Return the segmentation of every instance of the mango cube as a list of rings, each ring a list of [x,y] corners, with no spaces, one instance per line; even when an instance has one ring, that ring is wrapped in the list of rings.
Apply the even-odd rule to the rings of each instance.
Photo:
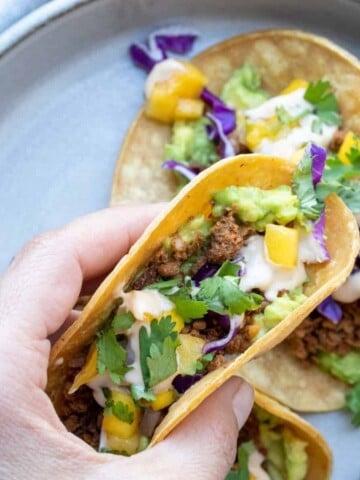
[[[106,444],[108,449],[113,450],[119,452],[123,452],[129,455],[132,455],[138,452],[139,448],[140,438],[140,433],[137,433],[132,436],[126,439],[117,437],[118,436],[107,435],[107,440]]]
[[[338,155],[341,161],[346,165],[351,165],[351,163],[349,159],[348,160],[348,155],[350,152],[352,148],[360,149],[360,137],[358,136],[354,133],[350,131],[346,133],[346,135],[342,144],[339,150]]]
[[[201,100],[197,99],[187,99],[179,98],[175,112],[175,120],[195,120],[201,117],[203,113],[204,109],[204,104]]]
[[[83,385],[87,383],[97,376],[98,372],[97,371],[97,351],[95,343],[90,347],[86,361],[80,372],[76,375],[72,385],[69,390],[70,395],[80,388]]]
[[[201,358],[203,349],[205,342],[203,339],[187,334],[180,334],[179,337],[181,343],[178,347],[177,350],[178,370],[180,374],[186,374],[193,375],[196,370],[196,362]]]
[[[167,87],[167,86],[162,83],[155,86],[150,97],[147,102],[145,107],[145,111],[147,116],[156,120],[163,123],[173,123],[175,116],[175,112],[177,105],[178,101],[178,97],[171,93]]]
[[[267,224],[265,232],[265,244],[268,257],[273,263],[286,268],[292,268],[296,266],[298,257],[299,239],[299,231],[295,229],[273,224]]]
[[[295,79],[292,81],[290,83],[286,88],[281,91],[281,95],[289,94],[301,88],[307,88],[309,84],[308,83],[307,81],[297,78],[299,79]]]
[[[118,402],[122,402],[123,404],[128,406],[129,412],[133,413],[134,417],[132,423],[128,423],[125,421],[121,420],[113,414],[108,415],[104,414],[103,422],[102,426],[107,434],[113,436],[118,437],[124,439],[128,439],[133,436],[138,432],[139,428],[140,411],[135,404],[130,394],[119,392],[112,391],[112,399],[114,403]]]
[[[157,411],[167,407],[172,404],[175,400],[175,393],[174,389],[172,389],[156,394],[156,399],[150,402],[150,406],[153,410]]]
[[[190,98],[194,99],[199,97],[203,89],[207,83],[207,79],[205,75],[196,67],[192,64],[188,62],[179,60],[178,62],[183,66],[183,70],[176,71],[171,79],[167,81],[168,87],[172,93],[180,98]]]

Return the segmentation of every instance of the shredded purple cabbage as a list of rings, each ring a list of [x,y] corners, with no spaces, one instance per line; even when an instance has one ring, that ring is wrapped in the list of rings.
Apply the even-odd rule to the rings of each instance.
[[[233,338],[236,332],[238,327],[236,322],[235,317],[231,318],[230,319],[230,326],[228,334],[224,338],[210,342],[204,345],[203,349],[203,353],[205,354],[210,353],[214,351],[222,350]]]
[[[313,236],[320,248],[320,256],[319,260],[320,262],[325,261],[330,259],[331,257],[327,249],[326,244],[324,232],[325,232],[325,212],[323,211],[320,215],[318,220],[314,223],[312,233]]]
[[[327,153],[323,147],[318,146],[314,144],[310,144],[309,150],[312,160],[312,173],[313,185],[315,186],[321,181],[325,166]]]
[[[129,46],[129,53],[134,63],[145,69],[146,71],[150,71],[155,64],[167,58],[167,52],[169,51],[184,55],[190,51],[198,35],[194,30],[179,26],[173,26],[160,29],[155,31],[149,35],[145,43],[135,43]]]
[[[329,296],[318,305],[317,310],[321,315],[336,324],[340,322],[342,318],[343,314],[341,306],[331,297],[333,296]]]
[[[232,132],[236,127],[236,117],[235,110],[228,106],[218,97],[206,88],[204,88],[201,94],[201,99],[210,107],[214,116],[218,119],[222,126],[222,130],[224,133],[226,135]],[[213,133],[212,135],[217,135]]]
[[[207,278],[212,277],[213,277],[219,268],[219,265],[208,263],[207,263],[201,267],[193,277],[192,279],[197,287],[198,286],[199,286],[201,281]]]
[[[204,316],[203,318],[207,323],[212,320],[216,320],[217,324],[221,326],[221,327],[225,329],[229,329],[230,327],[230,317],[227,315],[223,315],[213,311],[208,311]]]
[[[190,181],[197,176],[197,173],[191,168],[183,164],[183,163],[172,160],[167,160],[162,164],[162,168],[164,169],[168,169],[173,170],[182,175]]]
[[[177,391],[177,392],[182,394],[183,393],[200,380],[203,376],[202,374],[197,374],[193,375],[177,375],[174,379],[172,383],[172,384]]]
[[[207,128],[207,132],[210,140],[218,140],[220,149],[220,155],[222,159],[230,157],[235,155],[235,151],[233,145],[227,137],[223,130],[222,124],[220,120],[210,113],[207,113],[206,116],[210,119],[214,126],[208,126],[211,128]]]

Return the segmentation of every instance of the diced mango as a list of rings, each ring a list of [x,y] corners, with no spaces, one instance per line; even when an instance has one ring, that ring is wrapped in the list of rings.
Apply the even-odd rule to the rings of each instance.
[[[90,348],[85,364],[75,377],[74,381],[69,390],[70,394],[74,393],[78,388],[92,380],[98,374],[97,369],[97,353],[96,344],[94,343]]]
[[[197,99],[179,98],[175,112],[175,120],[195,120],[201,117],[203,113],[204,109],[204,104],[201,100]]]
[[[299,231],[295,229],[273,224],[267,224],[265,232],[265,245],[269,259],[274,263],[283,267],[292,268],[296,266],[298,257],[299,239]]]
[[[308,82],[302,79],[298,78],[299,79],[295,79],[292,81],[290,83],[286,88],[282,90],[280,94],[283,95],[291,93],[301,88],[307,88],[308,86]]]
[[[156,411],[160,410],[167,407],[172,404],[175,400],[175,393],[174,389],[172,389],[156,394],[155,400],[151,401],[150,404],[151,408]]]
[[[299,149],[294,152],[289,159],[289,162],[295,165],[298,165],[303,157],[304,156],[305,148],[306,147]]]
[[[179,333],[181,332],[184,327],[184,321],[182,317],[174,310],[173,310],[169,312],[165,312],[164,315],[168,314],[169,315],[171,316],[171,321],[176,324],[175,325],[174,330]]]
[[[245,143],[251,151],[255,150],[265,138],[273,140],[277,137],[280,131],[281,127],[276,117],[273,117],[266,120],[262,120],[252,123],[247,124],[246,129]]]
[[[178,101],[178,97],[169,91],[166,85],[162,83],[155,86],[150,97],[147,102],[145,107],[145,111],[147,116],[163,123],[173,123],[175,116],[175,112],[177,105]]]
[[[108,449],[116,451],[120,453],[125,453],[129,455],[132,455],[138,452],[139,448],[140,438],[140,433],[135,433],[134,435],[128,438],[124,439],[117,436],[107,435],[107,440],[106,444]]]
[[[351,131],[349,131],[346,135],[342,144],[339,150],[338,155],[341,161],[346,165],[351,165],[351,163],[349,159],[348,160],[348,155],[350,152],[352,148],[360,149],[360,137]]]
[[[138,432],[139,427],[140,411],[136,406],[130,394],[119,392],[114,391],[112,394],[112,398],[115,404],[117,402],[122,402],[123,404],[128,406],[129,410],[134,416],[133,423],[128,423],[118,418],[113,414],[107,415],[105,413],[103,420],[103,427],[105,431],[108,435],[115,436],[124,439],[128,439],[133,436]]]
[[[193,375],[196,370],[196,362],[201,358],[203,349],[205,342],[203,339],[193,336],[189,334],[180,334],[179,339],[181,343],[176,350],[177,354],[178,366],[178,370],[180,374],[186,374]]]
[[[179,62],[184,68],[183,70],[176,71],[171,79],[167,81],[169,88],[173,94],[181,98],[190,98],[194,99],[199,97],[203,89],[208,82],[206,76],[196,67],[192,63],[178,60]]]
[[[247,332],[250,339],[252,339],[259,333],[260,329],[261,328],[259,324],[252,324],[247,327]]]

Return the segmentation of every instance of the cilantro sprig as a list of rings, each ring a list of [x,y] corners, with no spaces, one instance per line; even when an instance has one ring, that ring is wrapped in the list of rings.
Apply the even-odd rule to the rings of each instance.
[[[330,82],[325,80],[318,80],[320,81],[310,83],[305,92],[304,97],[306,100],[314,106],[316,115],[319,117],[320,121],[328,125],[335,125],[337,126],[341,124],[341,118],[339,112],[339,108],[337,100],[331,88]]]
[[[132,424],[134,420],[134,412],[130,411],[129,406],[120,401],[114,401],[111,393],[108,389],[104,388],[103,391],[106,398],[105,408],[104,411],[104,415],[113,415],[120,420],[128,424]]]
[[[116,384],[120,384],[127,372],[129,372],[132,368],[127,366],[127,352],[118,342],[116,338],[115,332],[112,326],[110,326],[100,333],[99,337],[96,342],[97,352],[98,352],[97,363],[97,370],[100,375],[104,375],[107,371],[110,377]]]
[[[177,368],[176,349],[179,344],[178,335],[174,329],[175,323],[171,321],[171,316],[166,316],[159,320],[155,319],[151,322],[149,332],[143,325],[139,332],[140,360],[140,364],[143,378],[146,389],[151,388],[167,378],[171,375],[176,372]]]
[[[249,441],[241,444],[238,448],[237,454],[238,468],[236,469],[231,469],[224,480],[250,480],[250,474],[248,466],[249,459],[250,455],[256,448],[253,441]]]

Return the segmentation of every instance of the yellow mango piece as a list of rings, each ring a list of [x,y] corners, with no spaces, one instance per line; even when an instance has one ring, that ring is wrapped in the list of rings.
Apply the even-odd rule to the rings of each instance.
[[[199,69],[189,62],[177,60],[183,66],[183,70],[176,71],[171,79],[167,80],[166,82],[171,93],[179,98],[195,99],[199,97],[204,87],[207,85],[208,81],[206,77]]]
[[[263,139],[267,138],[273,140],[277,137],[281,129],[281,126],[276,117],[273,117],[267,120],[262,120],[252,123],[247,124],[246,131],[245,142],[249,149],[253,151],[259,146]]]
[[[75,377],[74,381],[69,390],[69,394],[75,393],[74,392],[83,385],[86,384],[98,375],[97,368],[97,353],[96,344],[94,343],[90,348],[85,364]]]
[[[283,267],[292,268],[296,266],[298,257],[299,237],[299,231],[295,229],[273,224],[267,224],[265,232],[265,243],[269,259],[274,263]]]
[[[169,312],[164,312],[165,317],[167,314],[171,316],[171,321],[176,324],[175,325],[174,330],[179,333],[181,332],[184,327],[184,321],[182,317],[174,310],[173,310]]]
[[[294,165],[298,165],[303,157],[305,152],[305,147],[300,149],[299,149],[293,153],[289,159],[289,162],[293,163]]]
[[[185,98],[187,99],[179,98],[175,112],[175,120],[195,120],[199,118],[203,115],[204,108],[204,104],[201,100],[197,99],[191,99]]]
[[[175,399],[175,393],[174,389],[172,389],[156,394],[156,399],[150,402],[150,406],[153,410],[157,411],[165,408],[174,403]]]
[[[189,374],[191,375],[195,373],[196,367],[195,368],[196,361],[200,359],[202,355],[202,350],[205,343],[203,339],[193,336],[189,334],[180,334],[179,339],[181,343],[176,349],[178,364],[178,372],[181,374]]]
[[[163,123],[173,123],[175,116],[175,112],[177,105],[178,101],[178,97],[170,92],[164,83],[159,84],[155,85],[150,97],[147,102],[145,107],[145,111],[147,116],[156,120]]]
[[[290,83],[286,88],[282,90],[280,94],[283,95],[291,93],[301,88],[307,88],[309,84],[308,82],[302,79],[298,78],[299,79],[295,79],[292,81]]]
[[[125,453],[129,455],[132,455],[138,452],[140,440],[140,433],[137,433],[132,436],[126,439],[117,437],[118,436],[107,435],[107,448],[121,453]]]
[[[355,148],[360,149],[360,137],[358,136],[354,133],[350,131],[346,133],[346,135],[342,144],[339,150],[338,155],[341,161],[346,165],[351,165],[351,163],[347,156],[350,152],[352,148]]]
[[[103,423],[102,425],[106,433],[109,435],[117,437],[124,439],[128,439],[133,436],[137,433],[139,428],[140,412],[136,406],[130,394],[119,392],[112,391],[112,398],[115,404],[117,402],[122,402],[123,404],[128,406],[130,412],[132,412],[134,416],[133,423],[128,423],[119,419],[113,414],[108,415],[104,414]]]

